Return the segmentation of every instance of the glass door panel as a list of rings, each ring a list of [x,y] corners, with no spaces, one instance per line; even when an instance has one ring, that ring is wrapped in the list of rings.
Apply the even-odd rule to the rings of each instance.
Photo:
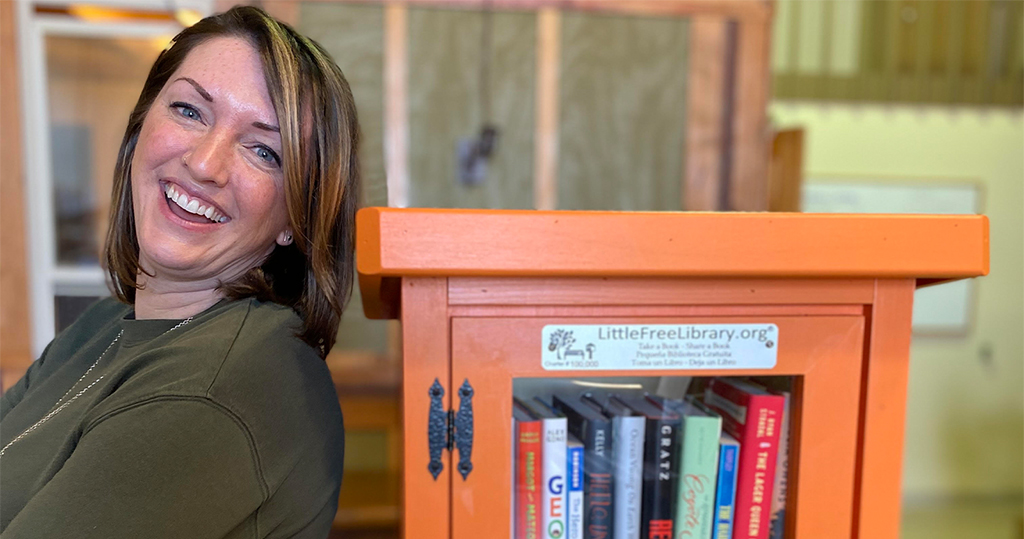
[[[98,266],[107,225],[114,168],[128,116],[136,102],[150,67],[167,42],[167,38],[81,37],[49,34],[45,38],[45,50],[53,196],[54,232],[57,266]]]
[[[737,378],[754,376],[759,383],[791,392],[791,432],[788,452],[789,514],[796,515],[787,526],[798,537],[821,537],[834,535],[836,529],[849,530],[852,523],[854,470],[855,466],[864,321],[860,316],[803,317],[768,316],[755,319],[750,317],[601,318],[561,319],[456,318],[452,320],[452,389],[466,382],[472,386],[473,429],[472,470],[464,477],[455,473],[452,486],[452,537],[511,537],[516,497],[513,489],[516,464],[514,449],[513,398],[536,402],[534,396],[551,405],[554,395],[570,398],[589,392],[605,403],[611,396],[642,397],[645,392],[679,399],[688,394],[700,395],[713,377]],[[546,324],[578,325],[582,324],[604,325],[641,324],[775,324],[779,331],[776,366],[765,369],[669,370],[663,369],[619,371],[601,370],[545,370],[540,359],[547,344],[541,337]],[[452,465],[462,462],[462,453],[452,452]]]

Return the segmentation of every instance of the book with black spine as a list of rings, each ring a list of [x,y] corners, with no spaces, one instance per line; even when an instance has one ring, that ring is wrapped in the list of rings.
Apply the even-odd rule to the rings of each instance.
[[[565,415],[568,421],[568,429],[570,434],[581,440],[584,446],[584,539],[611,539],[613,530],[614,504],[614,455],[612,421],[603,413],[601,405],[592,400],[554,395],[553,406]]]
[[[615,448],[614,485],[615,508],[613,534],[614,539],[641,539],[641,520],[643,485],[645,434],[646,419],[612,398],[604,404],[603,411],[612,419],[613,433],[613,443]]]
[[[653,400],[640,396],[612,396],[610,402],[628,408],[645,420],[645,434],[643,474],[643,488],[641,518],[641,538],[646,539],[673,539],[675,535],[675,524],[678,484],[681,417],[674,411]]]

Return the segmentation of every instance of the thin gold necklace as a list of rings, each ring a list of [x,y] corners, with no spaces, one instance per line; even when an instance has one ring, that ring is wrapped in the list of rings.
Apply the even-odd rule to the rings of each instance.
[[[66,401],[62,402],[95,368],[122,336],[124,332],[122,328],[105,350],[101,353],[97,359],[64,395],[59,399],[47,414],[0,449],[0,456],[1,458],[7,449],[47,422],[80,397],[104,378],[106,374],[102,374]],[[193,317],[189,317],[162,333],[161,336],[185,325],[192,321]]]

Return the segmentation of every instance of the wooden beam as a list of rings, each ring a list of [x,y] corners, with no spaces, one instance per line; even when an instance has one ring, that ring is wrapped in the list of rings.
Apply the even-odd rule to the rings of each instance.
[[[643,16],[666,16],[685,17],[699,15],[712,15],[740,20],[771,20],[771,3],[766,0],[555,0],[342,0],[306,0],[313,1],[382,4],[400,4],[412,6],[469,9],[490,9],[512,11],[537,11],[543,9],[552,9],[562,11],[584,11]]]
[[[688,80],[685,149],[685,164],[682,208],[692,211],[719,211],[722,185],[722,153],[724,149],[723,117],[725,104],[725,61],[727,42],[727,22],[720,17],[695,17],[690,24],[690,55]]]
[[[300,12],[301,4],[292,0],[263,0],[259,5],[269,14],[278,20],[293,27],[298,25],[300,17]]]
[[[768,207],[768,166],[771,135],[768,130],[767,111],[771,83],[770,62],[770,39],[771,19],[760,21],[739,21],[734,82],[734,106],[732,120],[732,161],[728,187],[729,199],[729,210],[748,211],[765,211]]]
[[[19,69],[17,50],[16,4],[12,2],[0,2],[0,163],[0,198],[6,202],[0,217],[0,313],[0,382],[4,390],[17,380],[32,361],[30,320],[26,255],[23,182],[24,178]]]
[[[862,407],[855,502],[854,527],[850,537],[878,539],[898,539],[901,505],[900,490],[903,454],[900,450],[904,441],[913,295],[915,287],[914,279],[876,280],[875,297],[867,320],[869,325],[862,376]]]
[[[801,128],[784,130],[776,132],[773,138],[769,177],[769,211],[801,212],[801,197],[804,130]]]
[[[385,166],[388,195],[388,205],[394,207],[407,207],[409,203],[409,172],[408,168],[409,140],[408,97],[408,9],[406,5],[397,3],[388,3],[385,9],[384,54],[384,105],[385,109],[384,142]]]
[[[556,9],[544,8],[537,13],[537,60],[534,168],[534,204],[536,209],[548,210],[557,208],[557,184],[559,144],[559,75],[561,15]]]

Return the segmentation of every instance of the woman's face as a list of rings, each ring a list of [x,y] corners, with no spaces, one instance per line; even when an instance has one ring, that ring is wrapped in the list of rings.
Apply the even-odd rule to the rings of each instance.
[[[131,164],[131,187],[142,269],[161,279],[188,282],[230,282],[261,263],[277,243],[285,244],[290,241],[281,167],[282,145],[275,111],[268,93],[258,54],[245,40],[222,36],[196,46],[164,86],[144,119]]]

